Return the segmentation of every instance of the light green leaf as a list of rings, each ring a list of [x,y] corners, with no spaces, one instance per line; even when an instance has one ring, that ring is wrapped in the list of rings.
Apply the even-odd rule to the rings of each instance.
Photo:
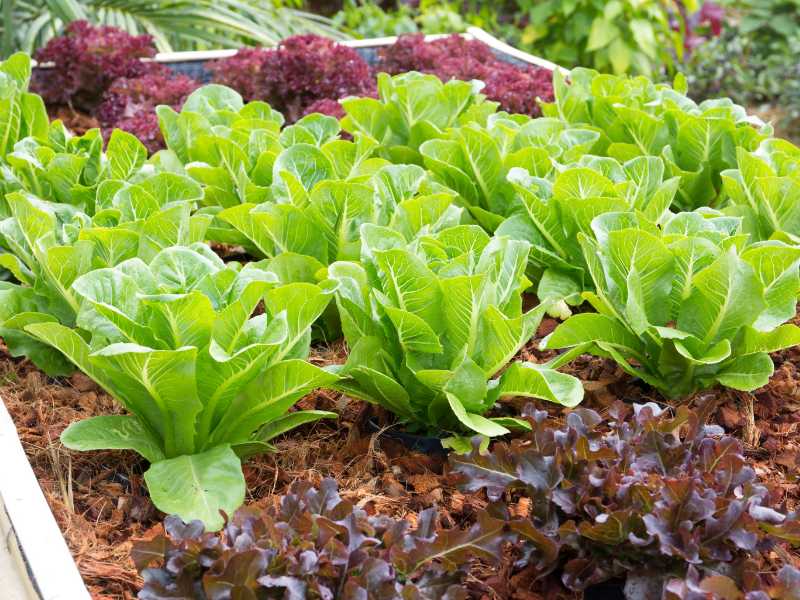
[[[446,396],[450,407],[453,413],[462,424],[468,429],[489,437],[501,436],[510,433],[507,428],[491,420],[476,414],[468,413],[459,399],[449,392]]]
[[[576,378],[534,363],[524,362],[513,362],[500,378],[497,386],[490,392],[494,400],[509,397],[522,397],[542,399],[569,407],[577,406],[582,401],[584,392],[581,382]]]
[[[224,521],[220,511],[230,515],[243,503],[245,494],[245,482],[239,457],[234,453],[229,445],[221,445],[201,453],[182,456],[154,463],[144,475],[151,498],[155,506],[165,513],[178,515],[186,522],[196,519],[202,521],[209,531],[215,531],[223,527]]]
[[[716,379],[721,385],[744,391],[752,391],[767,384],[774,369],[773,362],[767,353],[758,353],[740,356],[727,365],[724,370],[717,374]]]
[[[61,435],[60,440],[67,448],[80,451],[103,450],[133,450],[152,463],[164,460],[165,456],[157,438],[134,416],[122,415],[105,415],[93,417],[72,423]]]

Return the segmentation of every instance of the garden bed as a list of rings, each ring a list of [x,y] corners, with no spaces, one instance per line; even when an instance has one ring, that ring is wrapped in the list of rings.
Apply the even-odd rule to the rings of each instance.
[[[93,600],[133,600],[142,583],[130,557],[133,539],[151,536],[162,528],[162,515],[151,504],[142,480],[143,461],[134,454],[115,451],[86,453],[67,450],[57,439],[71,421],[119,411],[113,400],[80,372],[64,380],[52,380],[28,363],[4,354],[0,355],[0,393],[15,423],[27,455]],[[459,527],[474,521],[475,512],[488,504],[484,495],[458,492],[441,456],[413,452],[379,432],[371,435],[368,421],[375,411],[368,405],[337,394],[317,392],[300,401],[301,407],[337,410],[341,415],[338,425],[317,424],[287,435],[277,444],[279,452],[251,460],[245,470],[248,487],[248,506],[266,506],[300,480],[318,484],[325,476],[336,479],[343,497],[375,514],[414,519],[424,508],[437,507],[444,523]],[[754,435],[758,445],[746,448],[746,455],[770,490],[770,502],[795,511],[800,505],[800,488],[798,484],[800,409],[800,347],[774,355],[776,373],[769,385],[749,395],[713,390],[696,396],[690,405],[703,410],[711,422],[740,437]],[[573,365],[570,371],[582,380],[588,396],[582,405],[604,414],[617,400],[642,403],[663,400],[619,370],[612,362],[588,358]],[[531,600],[547,598],[546,589],[518,590],[508,566],[498,571],[477,566],[470,584],[476,598]],[[529,361],[545,358],[536,346],[556,323],[547,319],[520,357]],[[316,348],[311,359],[318,364],[342,363],[344,355],[340,346]],[[776,564],[800,564],[800,551],[778,545],[770,555]],[[549,410],[553,424],[562,423],[567,412],[544,402],[537,408]],[[620,592],[601,587],[585,596],[599,600],[619,596]],[[753,401],[755,432],[748,432],[747,407]],[[767,562],[761,568],[774,573],[779,569]]]
[[[800,226],[783,190],[796,190],[800,151],[772,137],[769,127],[726,100],[697,105],[686,97],[685,80],[674,87],[574,70],[546,72],[549,99],[541,103],[529,86],[541,84],[541,72],[490,64],[520,86],[496,80],[484,61],[494,61],[493,49],[456,37],[394,40],[378,57],[384,69],[375,82],[373,69],[349,49],[309,35],[289,39],[277,51],[245,50],[216,63],[203,62],[221,84],[199,88],[175,105],[138,113],[163,130],[163,140],[118,132],[71,137],[59,123],[49,125],[42,100],[27,92],[29,62],[23,55],[0,65],[16,115],[0,182],[0,394],[87,588],[95,598],[200,597],[239,586],[244,597],[378,597],[527,600],[619,597],[625,584],[627,598],[789,600],[792,579],[799,579]],[[106,107],[117,109],[113,95],[143,83],[176,82],[161,69],[141,75],[145,62],[122,58],[127,74],[112,81]],[[450,450],[413,452],[394,431]],[[83,73],[73,99],[88,91],[102,68]],[[89,39],[115,40],[118,32],[80,28]],[[73,36],[62,43],[79,53],[83,38]],[[476,73],[488,80],[480,94]]]

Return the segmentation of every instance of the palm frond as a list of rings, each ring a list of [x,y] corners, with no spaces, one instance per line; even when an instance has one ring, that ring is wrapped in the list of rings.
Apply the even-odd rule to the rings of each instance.
[[[4,39],[3,54],[18,50],[32,52],[43,45],[51,38],[62,33],[67,23],[79,19],[85,19],[95,24],[119,27],[133,34],[147,33],[152,36],[159,52],[238,47],[244,45],[273,45],[284,38],[297,33],[315,33],[339,39],[347,37],[326,18],[299,10],[251,0],[84,0],[0,0],[3,4],[3,22],[0,26]]]

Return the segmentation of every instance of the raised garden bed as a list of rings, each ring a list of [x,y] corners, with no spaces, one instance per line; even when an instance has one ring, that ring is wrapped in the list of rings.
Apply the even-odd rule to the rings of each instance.
[[[0,394],[86,587],[94,598],[131,598],[146,583],[142,598],[197,596],[199,587],[241,585],[243,598],[326,592],[347,600],[379,583],[386,597],[459,598],[654,598],[790,598],[798,557],[798,339],[796,307],[800,235],[789,211],[769,211],[783,197],[761,188],[757,204],[750,160],[769,157],[762,168],[789,188],[796,149],[770,138],[767,128],[726,102],[696,107],[677,91],[576,71],[568,84],[556,70],[557,102],[542,107],[546,118],[501,114],[467,83],[411,74],[380,78],[381,95],[343,100],[344,120],[314,114],[286,127],[276,112],[219,87],[196,91],[180,112],[160,109],[168,151],[151,157],[132,136],[116,133],[104,151],[97,132],[67,141],[57,127],[44,136],[35,99],[18,90],[25,131],[38,131],[4,165],[4,304]],[[33,590],[49,599],[48,585],[77,599],[76,575],[60,543],[30,546],[26,522],[15,527]],[[203,519],[215,530],[240,505],[239,486],[251,511],[238,513],[223,538],[168,521],[169,541],[159,537],[164,510]],[[227,378],[221,366],[242,352],[264,352],[258,371]],[[244,432],[241,421],[274,396],[292,401]],[[452,453],[410,451],[409,435],[438,439]],[[685,246],[697,252],[697,272],[682,270]],[[14,519],[9,488],[0,487],[7,513]],[[279,544],[288,530],[305,545]],[[130,557],[151,568],[141,579]],[[70,374],[65,355],[86,373]],[[42,505],[34,493],[16,504]],[[298,481],[324,488],[321,498]],[[153,540],[135,551],[133,538]],[[407,518],[410,530],[387,519]]]

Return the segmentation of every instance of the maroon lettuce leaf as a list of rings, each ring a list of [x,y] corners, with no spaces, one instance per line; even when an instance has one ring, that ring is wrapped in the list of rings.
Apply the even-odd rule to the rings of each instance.
[[[133,558],[146,583],[139,597],[145,600],[186,597],[216,600],[268,598],[300,600],[306,598],[398,600],[466,600],[466,589],[461,585],[469,559],[476,557],[495,563],[511,533],[506,521],[483,512],[469,529],[441,530],[437,525],[437,510],[429,509],[420,513],[417,527],[412,529],[407,521],[369,515],[340,498],[334,480],[325,480],[319,488],[300,482],[276,505],[262,511],[252,508],[243,508],[236,512],[219,534],[205,532],[199,522],[185,524],[173,516],[165,520],[165,533],[134,545]]]
[[[264,100],[274,108],[283,112],[290,123],[309,113],[309,107],[321,100],[335,101],[348,96],[375,95],[375,81],[368,64],[356,51],[327,38],[311,34],[293,36],[283,40],[276,49],[253,48],[241,50],[232,57],[208,63],[207,67],[214,81],[236,89],[247,100]]]
[[[741,443],[714,426],[706,426],[684,406],[671,415],[654,404],[630,407],[621,403],[613,406],[606,419],[588,409],[571,411],[562,427],[553,426],[544,413],[529,407],[524,413],[532,429],[527,439],[495,444],[490,454],[481,454],[477,443],[469,455],[450,457],[451,466],[461,479],[460,487],[467,492],[485,490],[490,500],[495,501],[494,514],[514,514],[503,502],[525,498],[527,517],[512,519],[508,525],[518,538],[520,557],[515,566],[540,579],[556,571],[567,588],[580,592],[593,585],[625,576],[629,572],[656,577],[672,577],[668,589],[678,598],[695,598],[707,586],[724,589],[730,582],[712,576],[724,573],[749,599],[756,600],[767,584],[759,577],[751,559],[770,549],[778,539],[797,544],[800,528],[796,514],[786,515],[766,504],[769,494],[745,459]]]
[[[65,35],[53,38],[35,54],[36,60],[42,63],[52,63],[53,68],[36,70],[32,79],[32,89],[51,105],[68,105],[79,111],[90,113],[96,108],[113,82],[120,77],[132,78],[141,76],[153,66],[142,62],[140,58],[151,58],[157,54],[150,35],[133,36],[118,28],[103,26],[96,27],[85,21],[74,21],[67,26]]]
[[[552,73],[547,69],[531,66],[513,65],[497,58],[488,46],[478,40],[467,40],[457,34],[426,42],[424,34],[408,34],[399,37],[395,43],[379,51],[377,70],[393,74],[414,71],[436,75],[444,82],[452,79],[467,80],[479,79],[486,84],[483,92],[488,99],[499,103],[501,109],[507,112],[539,116],[541,112],[538,99],[549,103],[553,100]]]

